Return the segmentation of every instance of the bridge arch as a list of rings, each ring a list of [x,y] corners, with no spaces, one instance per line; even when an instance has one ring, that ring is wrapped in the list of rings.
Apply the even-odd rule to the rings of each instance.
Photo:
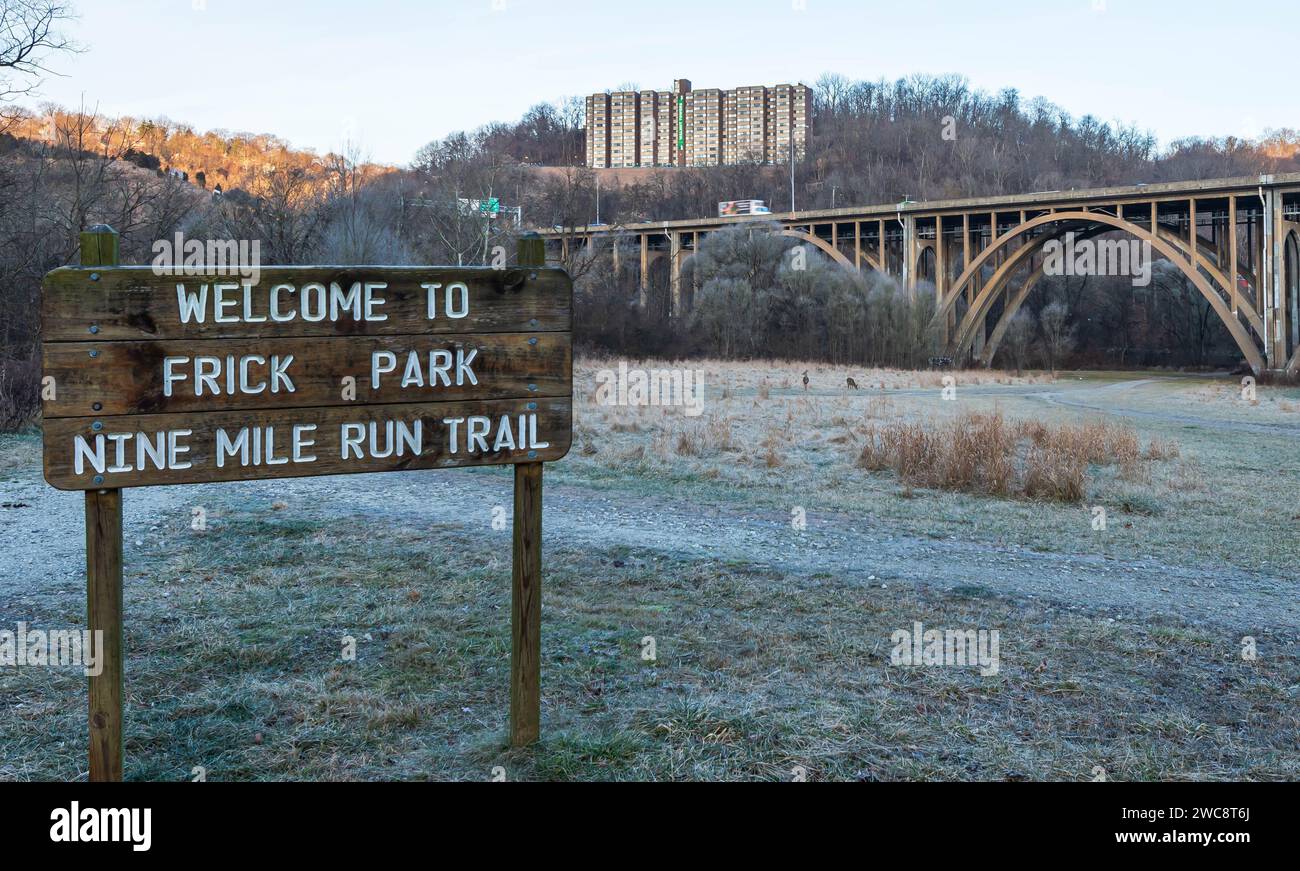
[[[829,243],[815,235],[798,230],[787,228],[780,230],[778,235],[797,239],[814,246],[825,253],[847,270],[855,273],[859,270],[846,256]]]
[[[1219,253],[1205,240],[1197,236],[1198,259],[1197,265],[1212,277],[1220,289],[1229,294],[1232,286],[1219,263]],[[1237,298],[1238,308],[1248,325],[1262,341],[1264,334],[1263,320],[1255,308],[1252,300],[1246,295],[1239,293]],[[1158,235],[1172,244],[1190,259],[1191,247],[1188,240],[1179,233],[1167,227],[1159,227]],[[1253,273],[1238,266],[1238,273],[1247,278],[1251,287],[1256,287]]]
[[[859,271],[863,265],[877,272],[884,272],[884,270],[878,261],[865,251],[860,251],[858,255],[859,261],[858,265]]]
[[[915,241],[915,255],[910,265],[913,275],[919,279],[934,282],[937,276],[937,263],[938,257],[936,241],[922,238]],[[927,272],[928,267],[929,278],[921,279]]]
[[[1013,293],[1009,291],[1003,310],[989,337],[981,354],[981,363],[986,367],[991,366],[1002,339],[1011,322],[1034,287],[1044,276],[1045,262],[1040,262],[1030,273]],[[1086,240],[1107,231],[1105,227],[1096,227],[1083,231],[1078,238]]]
[[[916,244],[916,253],[911,265],[912,273],[916,281],[926,281],[937,285],[938,261],[938,253],[936,244],[929,240],[918,240]]]
[[[1216,312],[1252,368],[1257,373],[1265,368],[1264,360],[1251,335],[1229,308],[1222,296],[1184,255],[1184,250],[1137,224],[1104,212],[1070,210],[1044,214],[1019,224],[1000,236],[969,263],[945,296],[935,315],[935,324],[942,324],[971,280],[993,256],[1021,237],[1048,224],[1101,225],[1125,232],[1150,245],[1183,272]],[[1012,252],[981,291],[967,311],[948,350],[951,357],[966,351],[972,341],[976,327],[983,323],[991,305],[1015,266],[1043,245],[1052,234],[1041,234]],[[1056,232],[1061,235],[1068,230],[1061,229]]]
[[[970,345],[974,339],[974,333],[985,321],[993,305],[1008,284],[1017,267],[1026,259],[1032,259],[1048,242],[1059,239],[1067,233],[1077,229],[1086,232],[1088,227],[1076,227],[1074,223],[1067,223],[1049,232],[1031,237],[1021,245],[1008,253],[967,308],[963,316],[954,340],[950,344],[950,356]]]

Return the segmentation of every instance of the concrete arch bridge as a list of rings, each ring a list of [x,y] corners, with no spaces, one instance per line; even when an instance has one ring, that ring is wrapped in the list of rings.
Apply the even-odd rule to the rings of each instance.
[[[1007,325],[1036,283],[1061,265],[1058,254],[1084,241],[1110,268],[1127,261],[1118,242],[1133,240],[1178,269],[1209,303],[1253,369],[1295,372],[1300,368],[1300,173],[1248,177],[861,207],[752,216],[558,228],[543,231],[551,258],[565,263],[578,245],[611,244],[615,259],[638,258],[643,300],[655,261],[667,260],[670,306],[676,315],[689,307],[689,288],[683,288],[682,265],[709,232],[757,219],[780,224],[782,234],[815,246],[847,270],[885,272],[914,292],[923,280],[934,286],[937,328],[952,358],[991,364]]]

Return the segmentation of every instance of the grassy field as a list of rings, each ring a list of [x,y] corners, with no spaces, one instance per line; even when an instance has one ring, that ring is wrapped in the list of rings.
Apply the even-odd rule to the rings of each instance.
[[[844,512],[899,524],[921,534],[1016,542],[1029,548],[1097,553],[1124,558],[1152,556],[1172,562],[1209,565],[1221,561],[1248,569],[1300,567],[1300,388],[1258,388],[1255,403],[1240,399],[1240,390],[1232,380],[1186,377],[1142,383],[1147,373],[1070,373],[1057,380],[1038,374],[1023,378],[992,372],[954,373],[954,400],[944,400],[942,373],[872,372],[806,365],[754,366],[711,362],[699,365],[714,390],[703,414],[692,420],[674,409],[611,407],[595,404],[595,393],[579,396],[574,450],[562,472],[621,489],[630,478],[640,478],[635,487],[707,498],[719,492],[742,493],[747,503]],[[1007,418],[1075,424],[1103,418],[1132,425],[1146,447],[1153,441],[1176,443],[1181,455],[1167,462],[1147,463],[1127,478],[1112,468],[1093,468],[1084,504],[991,500],[958,493],[924,493],[920,499],[900,498],[899,482],[890,475],[864,475],[855,469],[865,425],[893,420],[940,422],[970,411],[1001,411]],[[1121,517],[1103,536],[1094,535],[1089,508],[1100,505]],[[1278,432],[1211,428],[1210,424],[1292,427]],[[699,452],[682,455],[681,434],[698,433]],[[579,366],[576,382],[590,381],[603,363]],[[1064,405],[1049,398],[1059,391],[1064,398],[1103,409]],[[862,390],[845,389],[845,377],[854,377]],[[810,371],[810,389],[801,387],[802,370]],[[1105,392],[1104,388],[1135,383],[1129,390]],[[1088,393],[1064,392],[1082,384]]]
[[[595,372],[617,362],[582,360],[577,369],[574,450],[548,469],[543,628],[543,742],[525,751],[504,747],[509,649],[509,533],[491,527],[491,512],[440,504],[436,481],[509,499],[508,470],[366,476],[390,511],[358,497],[359,479],[132,491],[127,522],[127,778],[185,780],[201,765],[208,779],[492,779],[623,779],[1293,779],[1300,775],[1300,635],[1290,617],[1179,619],[1172,607],[1133,607],[1122,584],[1096,593],[1087,559],[1204,579],[1279,586],[1293,601],[1300,559],[1300,390],[1261,387],[1254,405],[1227,380],[1086,374],[1016,378],[995,373],[955,373],[951,401],[940,373],[868,372],[804,365],[689,363],[706,374],[704,413],[603,406],[595,402]],[[869,426],[904,421],[934,426],[968,412],[998,411],[1007,419],[1062,424],[1104,419],[1178,451],[1126,467],[1089,466],[1086,499],[1074,504],[914,488],[856,464]],[[0,437],[0,501],[28,506],[0,510],[7,571],[0,573],[0,625],[80,626],[85,594],[68,570],[55,577],[45,534],[76,550],[78,496],[53,493],[42,535],[24,540],[13,532],[16,512],[39,511],[39,441],[31,435]],[[85,681],[75,669],[0,669],[0,780],[85,779]],[[890,635],[914,625],[998,629],[1000,669],[894,665]],[[1031,556],[1074,568],[1081,595],[1000,582]],[[931,545],[952,569],[871,573],[876,550],[907,555]],[[818,548],[826,529],[851,526],[861,549]],[[686,516],[695,539],[659,545],[653,533]],[[190,529],[192,504],[205,505],[207,530]],[[1258,636],[1258,657],[1242,658],[1242,636]],[[808,515],[809,533],[789,529],[796,508]],[[1107,507],[1107,529],[1094,530],[1092,506]],[[341,657],[347,636],[357,640],[355,662]],[[563,519],[586,516],[586,534]]]

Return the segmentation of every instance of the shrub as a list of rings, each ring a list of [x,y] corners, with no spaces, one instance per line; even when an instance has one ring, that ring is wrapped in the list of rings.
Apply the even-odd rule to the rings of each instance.
[[[1080,455],[1063,452],[1059,450],[1032,445],[1026,454],[1023,492],[1025,496],[1067,502],[1080,502],[1086,491],[1085,463]]]
[[[14,359],[0,356],[0,432],[14,431],[29,425],[37,419],[40,409],[40,359],[35,356],[29,359]]]
[[[1129,427],[1103,421],[1053,427],[1036,420],[1019,420],[1008,423],[999,412],[985,413],[966,412],[954,419],[933,425],[903,421],[868,423],[861,433],[866,437],[855,464],[869,471],[892,470],[905,485],[937,489],[1070,502],[1082,501],[1087,491],[1088,465],[1118,465],[1127,472],[1136,471],[1139,460],[1177,454],[1177,444],[1160,442],[1154,455],[1150,446],[1143,455],[1136,433]]]
[[[1180,447],[1176,441],[1157,438],[1153,438],[1148,444],[1147,449],[1143,454],[1143,458],[1154,460],[1166,460],[1180,457]]]

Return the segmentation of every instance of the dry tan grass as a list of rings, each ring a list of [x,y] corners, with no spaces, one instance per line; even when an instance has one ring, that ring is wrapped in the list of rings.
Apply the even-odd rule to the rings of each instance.
[[[1082,499],[1104,499],[1108,488],[1124,482],[1126,494],[1138,489],[1192,490],[1195,476],[1168,471],[1155,478],[1155,461],[1178,459],[1179,445],[1166,436],[1139,439],[1132,426],[1097,418],[1078,420],[1001,413],[998,399],[960,415],[954,403],[936,402],[945,375],[974,382],[1032,382],[1035,378],[1014,379],[1002,373],[856,371],[808,364],[810,388],[805,394],[801,380],[804,365],[756,361],[752,363],[628,361],[629,369],[690,368],[702,373],[705,387],[702,414],[692,417],[684,407],[623,406],[599,404],[585,385],[595,384],[597,369],[618,367],[586,360],[577,362],[574,456],[622,473],[715,480],[750,486],[823,487],[855,466],[894,473],[905,492],[915,488],[1077,504]],[[865,388],[859,391],[844,388],[845,371]]]
[[[732,429],[735,422],[732,417],[719,415],[696,418],[686,418],[667,423],[652,438],[651,447],[654,454],[664,459],[679,457],[701,458],[738,450],[734,441]]]
[[[1017,439],[1026,439],[1037,445],[1045,445],[1049,438],[1049,432],[1046,425],[1040,421],[1033,419],[1019,419],[1013,423],[1013,430]]]
[[[701,456],[704,452],[704,442],[700,430],[694,426],[677,431],[676,450],[679,455],[686,456]]]
[[[1051,427],[1037,420],[1023,419],[1013,422],[1012,427],[1017,439],[1027,439],[1034,447],[1052,450],[1080,458],[1086,463],[1101,464],[1117,463],[1123,465],[1135,462],[1140,454],[1140,446],[1136,433],[1132,428],[1103,420],[1090,421],[1079,425],[1064,425]]]
[[[1166,460],[1180,457],[1181,451],[1177,442],[1171,439],[1166,439],[1155,437],[1150,440],[1146,449],[1143,453],[1143,459],[1160,460]]]
[[[1015,442],[1001,415],[966,412],[956,419],[932,426],[922,423],[902,421],[879,424],[870,422],[865,429],[866,443],[859,453],[858,466],[873,471],[892,469],[904,483],[912,486],[985,493],[991,495],[1008,495],[1012,472],[1010,454]]]
[[[1171,489],[1182,492],[1195,492],[1205,489],[1205,471],[1197,459],[1189,457],[1181,459],[1175,467],[1169,482]]]
[[[1026,451],[1023,495],[1029,498],[1036,498],[1067,502],[1080,502],[1086,493],[1086,462],[1079,454],[1034,444]]]
[[[1105,421],[1091,421],[1080,424],[1048,425],[1036,420],[1018,420],[1009,424],[998,410],[990,413],[965,412],[953,419],[937,423],[901,421],[868,424],[865,429],[866,442],[858,455],[857,466],[872,471],[893,470],[906,485],[1000,496],[1018,495],[1033,499],[1078,502],[1086,496],[1088,465],[1115,465],[1128,472],[1136,471],[1140,459],[1162,459],[1177,455],[1177,444],[1163,441],[1143,454],[1136,433],[1129,427]]]
[[[867,419],[894,417],[897,413],[894,402],[887,397],[880,397],[878,398],[871,398],[867,402],[864,414]]]

